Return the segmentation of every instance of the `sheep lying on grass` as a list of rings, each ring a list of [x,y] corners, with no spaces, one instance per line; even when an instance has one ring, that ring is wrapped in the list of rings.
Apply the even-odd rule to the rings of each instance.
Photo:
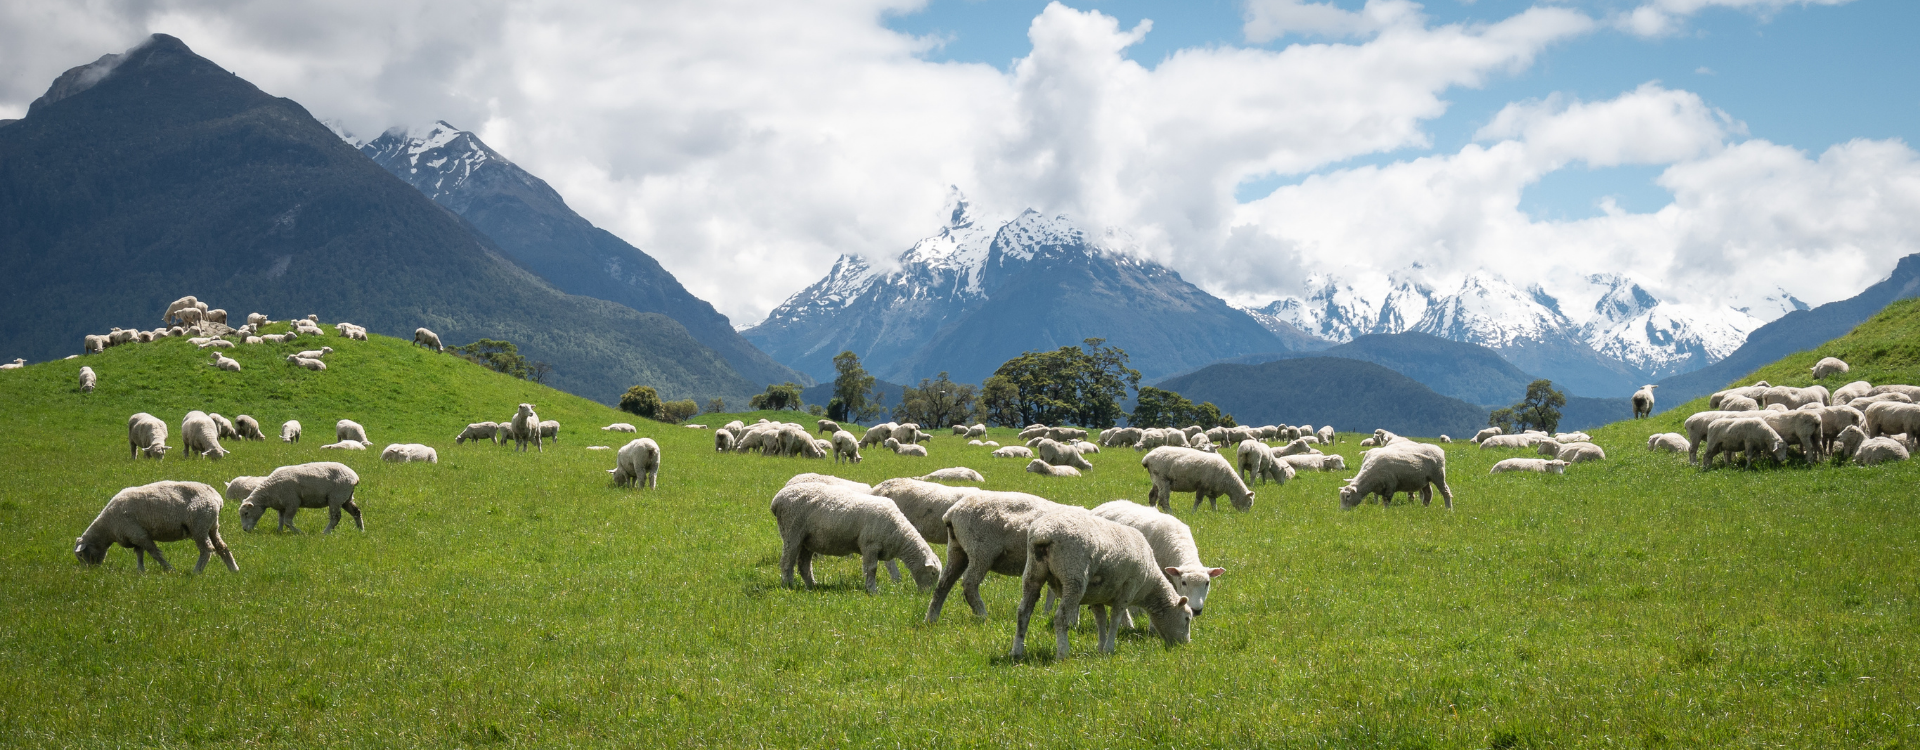
[[[1404,492],[1411,496],[1418,491],[1424,506],[1430,504],[1433,487],[1437,486],[1448,510],[1452,510],[1452,495],[1445,478],[1446,457],[1443,449],[1433,445],[1410,442],[1402,442],[1379,448],[1369,453],[1356,474],[1339,492],[1342,508],[1351,510],[1371,494],[1381,495],[1383,506],[1389,505],[1395,493]]]
[[[1080,471],[1072,466],[1054,466],[1041,459],[1035,458],[1025,468],[1026,472],[1048,476],[1063,477],[1081,477]]]
[[[601,428],[604,431],[627,433],[633,433],[637,432],[637,428],[633,425],[628,423],[614,423]]]
[[[431,447],[421,444],[390,444],[382,451],[381,460],[391,463],[410,463],[414,462],[437,463],[437,452]]]
[[[927,481],[984,482],[984,478],[978,471],[965,467],[951,467],[938,470],[918,478]]]
[[[1658,433],[1648,437],[1648,451],[1663,451],[1673,453],[1683,452],[1689,449],[1689,444],[1685,436],[1677,433]]]
[[[808,588],[815,585],[811,562],[814,555],[842,556],[860,554],[867,593],[878,593],[877,570],[880,562],[897,559],[905,563],[921,590],[932,588],[941,577],[941,567],[931,548],[891,499],[864,494],[836,485],[810,482],[785,486],[774,497],[769,508],[776,519],[782,541],[781,568],[783,585],[791,586],[796,568]]]
[[[627,486],[657,488],[657,477],[661,462],[661,448],[652,438],[638,438],[623,446],[617,453],[615,469],[608,471],[613,475],[616,486]]]
[[[1080,508],[1066,508],[1043,515],[1032,523],[1028,536],[1028,561],[1022,576],[1022,596],[1010,658],[1025,657],[1025,634],[1043,589],[1052,588],[1061,592],[1060,612],[1054,619],[1056,638],[1055,659],[1068,656],[1068,634],[1077,622],[1080,605],[1092,606],[1099,634],[1099,650],[1105,654],[1114,652],[1118,621],[1107,613],[1110,606],[1119,609],[1138,604],[1147,611],[1154,629],[1169,646],[1189,642],[1193,615],[1186,598],[1179,595],[1155,559],[1151,546],[1138,529],[1102,518]]]
[[[1831,357],[1824,357],[1811,368],[1813,379],[1822,380],[1831,375],[1848,373],[1850,368],[1847,363],[1837,358]]]
[[[1346,471],[1344,456],[1328,454],[1306,454],[1281,457],[1276,458],[1276,461],[1285,463],[1296,471]]]
[[[322,533],[331,533],[339,523],[343,510],[351,515],[357,528],[364,532],[362,513],[353,497],[360,477],[351,468],[336,462],[317,462],[277,468],[261,481],[240,505],[240,514],[243,530],[251,532],[267,509],[277,511],[279,529],[297,532],[293,524],[294,515],[302,508],[329,508],[329,522]]]
[[[1555,459],[1553,460],[1537,458],[1509,458],[1496,463],[1491,469],[1489,473],[1494,474],[1513,472],[1530,472],[1560,474],[1564,474],[1568,461]]]
[[[961,583],[964,597],[978,618],[988,614],[978,588],[990,572],[1010,576],[1021,575],[1026,567],[1028,530],[1034,520],[1048,511],[1068,507],[1030,494],[1013,492],[973,491],[954,503],[942,517],[948,533],[946,566],[934,590],[926,616],[927,623],[937,622],[944,603],[956,582]]]
[[[908,456],[928,456],[927,449],[923,446],[912,444],[903,444],[899,439],[889,437],[883,444],[883,446],[899,455]]]
[[[1244,511],[1252,508],[1254,495],[1241,480],[1234,467],[1219,455],[1188,448],[1165,446],[1149,451],[1140,462],[1148,471],[1151,483],[1148,503],[1170,511],[1170,495],[1175,492],[1195,492],[1195,510],[1204,500],[1217,510],[1217,498],[1226,495],[1234,508]]]
[[[1872,466],[1888,462],[1909,460],[1910,454],[1906,447],[1899,441],[1886,437],[1876,437],[1865,440],[1853,453],[1855,462],[1861,466]]]
[[[76,541],[74,552],[81,563],[101,564],[107,551],[116,544],[136,550],[137,570],[144,572],[144,557],[150,553],[163,570],[172,570],[156,543],[191,539],[202,552],[193,572],[202,573],[212,553],[217,553],[230,570],[237,572],[237,564],[219,532],[219,516],[223,504],[219,493],[208,485],[196,482],[163,481],[124,489],[115,495]]]
[[[1032,458],[1033,454],[1031,450],[1023,446],[1008,446],[994,450],[990,455],[995,458]]]
[[[1604,460],[1606,456],[1603,449],[1589,442],[1560,443],[1549,440],[1540,443],[1537,451],[1539,455],[1571,463],[1581,463]]]
[[[341,440],[334,443],[328,444],[321,446],[322,449],[343,450],[366,450],[370,445],[370,443],[352,440]]]

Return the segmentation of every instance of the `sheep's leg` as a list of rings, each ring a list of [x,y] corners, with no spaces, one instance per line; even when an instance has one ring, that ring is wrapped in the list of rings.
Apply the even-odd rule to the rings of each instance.
[[[145,557],[144,548],[135,545],[134,549],[136,554],[137,568],[138,572],[144,572],[144,561]]]
[[[647,471],[647,487],[650,489],[657,489],[657,483],[658,469],[656,467]]]
[[[341,506],[352,517],[357,529],[364,532],[364,523],[360,508],[357,503],[353,498],[349,497]]]
[[[1022,597],[1016,619],[1016,633],[1012,648],[1009,654],[1010,658],[1023,658],[1026,654],[1025,641],[1034,607],[1040,596],[1040,589],[1046,584],[1041,576],[1022,575]]]
[[[1074,580],[1060,580],[1061,592],[1060,612],[1055,619],[1056,647],[1055,660],[1064,659],[1069,655],[1069,645],[1068,636],[1071,629],[1077,622],[1081,601],[1085,593],[1086,577],[1084,572]]]
[[[237,572],[238,568],[231,552],[216,528],[210,531],[209,540],[212,550],[216,553],[232,572]],[[204,554],[201,566],[204,566]]]
[[[282,508],[275,509],[278,515],[280,528],[287,532],[296,533],[300,532],[294,525],[293,521],[294,515],[297,513],[298,507],[292,509]]]
[[[876,594],[878,590],[877,575],[877,570],[879,566],[878,549],[873,549],[863,550],[862,557],[862,568],[866,590],[869,595]],[[887,560],[888,568],[894,569],[893,560]],[[899,582],[897,569],[894,573],[894,581]]]
[[[1108,606],[1103,604],[1091,606],[1095,618],[1098,637],[1098,647],[1101,653],[1110,654],[1115,653],[1116,637],[1113,627],[1115,622],[1109,615]],[[1123,612],[1125,607],[1120,607],[1120,608]]]
[[[802,579],[809,588],[815,587],[816,583],[813,573],[812,562],[814,554],[811,550],[803,547],[800,551],[797,560],[797,566]]]
[[[1446,509],[1450,510],[1453,508],[1452,503],[1452,495],[1449,487],[1443,478],[1436,483],[1443,498]]]
[[[1423,483],[1419,491],[1422,507],[1429,507],[1433,494],[1431,485]]]
[[[142,545],[147,553],[151,554],[157,563],[163,571],[171,571],[171,566],[165,559],[159,547],[151,539],[143,540]],[[136,547],[137,555],[141,548]]]
[[[784,539],[780,561],[780,566],[782,578],[782,585],[790,588],[793,583],[794,571],[798,561],[801,544],[799,539]]]
[[[968,568],[962,578],[962,585],[964,597],[972,609],[976,617],[984,619],[987,615],[987,609],[978,589],[993,567],[994,560],[978,560],[979,565],[969,564]]]
[[[932,623],[937,621],[945,600],[956,582],[960,579],[968,566],[968,554],[953,538],[951,529],[949,527],[948,560],[936,584],[926,617],[926,622]]]
[[[897,565],[897,561],[893,559],[889,559],[885,561],[885,565],[893,582],[898,584],[902,579],[901,574]]]

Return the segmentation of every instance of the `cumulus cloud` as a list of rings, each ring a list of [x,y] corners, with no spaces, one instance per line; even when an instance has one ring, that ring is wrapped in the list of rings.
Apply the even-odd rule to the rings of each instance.
[[[1360,11],[1343,10],[1329,2],[1311,2],[1307,0],[1250,0],[1246,3],[1244,34],[1249,42],[1264,43],[1291,34],[1308,34],[1332,37],[1351,37],[1369,35],[1396,25],[1417,25],[1421,19],[1421,6],[1408,0],[1369,0]]]

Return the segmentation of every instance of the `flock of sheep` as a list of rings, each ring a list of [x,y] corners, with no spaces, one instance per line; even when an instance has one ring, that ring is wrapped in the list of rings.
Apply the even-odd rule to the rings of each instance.
[[[1730,465],[1737,453],[1749,468],[1756,458],[1769,457],[1784,464],[1796,453],[1802,462],[1850,462],[1863,466],[1908,459],[1920,434],[1920,386],[1894,384],[1874,385],[1866,381],[1854,381],[1831,391],[1820,385],[1801,388],[1761,383],[1720,391],[1709,396],[1709,410],[1692,414],[1684,421],[1685,434],[1666,433],[1649,436],[1648,450],[1685,451],[1703,471],[1713,466],[1717,457],[1724,456]],[[1829,356],[1812,367],[1815,380],[1850,371],[1847,363]]]

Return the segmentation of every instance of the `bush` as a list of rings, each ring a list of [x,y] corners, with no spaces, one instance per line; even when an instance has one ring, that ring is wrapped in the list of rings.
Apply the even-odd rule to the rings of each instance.
[[[699,408],[696,402],[690,398],[678,401],[664,402],[660,404],[655,418],[659,421],[677,424],[682,423],[699,413]]]
[[[662,402],[654,388],[650,386],[637,385],[628,389],[619,401],[618,408],[626,412],[649,419],[656,419],[660,411]]]

